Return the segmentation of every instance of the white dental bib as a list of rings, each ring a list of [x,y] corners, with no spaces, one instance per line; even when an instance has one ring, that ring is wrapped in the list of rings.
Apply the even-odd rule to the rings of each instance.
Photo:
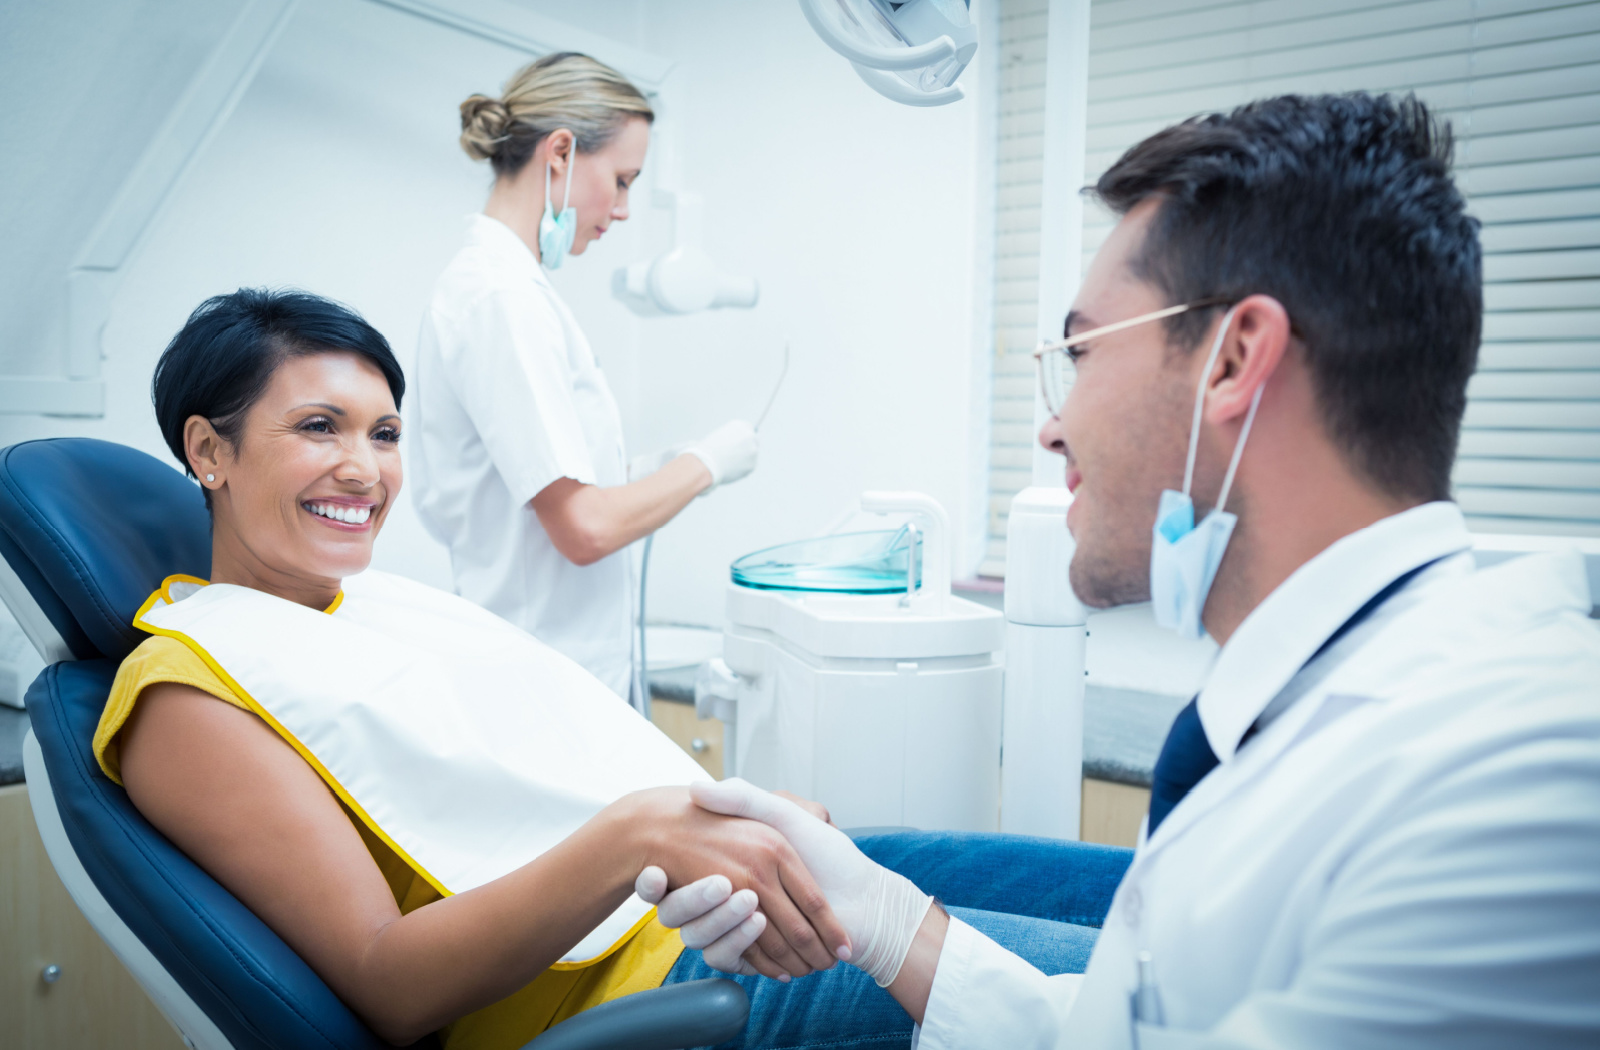
[[[460,597],[396,576],[371,570],[345,580],[341,598],[325,613],[249,588],[172,576],[139,610],[134,626],[184,642],[306,759],[345,804],[423,878],[446,896],[485,884],[535,859],[567,837],[607,805],[634,790],[706,779],[700,767],[589,672],[516,627]],[[587,965],[607,956],[650,917],[652,907],[633,895],[555,965],[566,968]]]

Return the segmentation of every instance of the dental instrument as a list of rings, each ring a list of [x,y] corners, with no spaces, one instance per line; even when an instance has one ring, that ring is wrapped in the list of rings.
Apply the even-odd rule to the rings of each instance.
[[[791,344],[786,340],[784,345],[783,358],[779,376],[774,386],[765,406],[756,421],[754,429],[759,433],[763,424],[786,380],[789,368],[791,351]]]

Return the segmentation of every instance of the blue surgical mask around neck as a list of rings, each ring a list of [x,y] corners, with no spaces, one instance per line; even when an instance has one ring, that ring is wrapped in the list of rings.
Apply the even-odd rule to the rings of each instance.
[[[571,184],[575,171],[576,147],[575,143],[570,152],[563,199],[563,207],[558,216],[553,212],[551,190],[551,166],[546,162],[546,203],[540,220],[538,234],[541,265],[552,270],[559,268],[569,254],[574,242],[577,222],[576,208],[569,206]]]
[[[1196,396],[1182,493],[1165,489],[1161,495],[1152,536],[1150,587],[1153,612],[1157,623],[1187,638],[1200,638],[1204,631],[1200,616],[1238,518],[1224,509],[1265,385],[1256,390],[1231,458],[1215,508],[1196,526],[1191,494],[1206,386],[1237,307],[1226,313],[1205,364]]]

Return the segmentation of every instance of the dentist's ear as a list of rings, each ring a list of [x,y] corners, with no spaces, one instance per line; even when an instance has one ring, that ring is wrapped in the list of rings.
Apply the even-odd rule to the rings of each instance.
[[[1257,294],[1245,298],[1234,308],[1231,328],[1208,379],[1204,416],[1207,422],[1216,425],[1243,419],[1258,389],[1269,380],[1281,363],[1292,339],[1289,315],[1283,305],[1271,296]]]
[[[187,460],[191,469],[205,487],[213,490],[221,487],[225,480],[224,461],[229,450],[226,443],[215,430],[211,422],[202,416],[196,415],[186,419],[184,431],[184,447]]]

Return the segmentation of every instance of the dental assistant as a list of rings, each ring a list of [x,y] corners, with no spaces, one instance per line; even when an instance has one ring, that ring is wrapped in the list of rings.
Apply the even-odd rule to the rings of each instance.
[[[472,158],[490,161],[496,179],[483,213],[469,218],[464,245],[436,282],[419,338],[413,433],[418,512],[431,535],[449,547],[456,592],[528,631],[583,666],[624,699],[633,690],[633,609],[637,583],[630,545],[657,530],[710,488],[747,476],[757,463],[758,439],[748,422],[731,421],[643,476],[631,478],[618,405],[588,341],[547,275],[628,217],[628,192],[643,166],[653,112],[644,95],[616,71],[580,53],[544,56],[514,76],[499,99],[475,94],[461,105],[461,146]]]
[[[1451,471],[1483,323],[1479,231],[1449,173],[1450,135],[1417,100],[1356,95],[1276,98],[1176,125],[1133,147],[1098,180],[1096,195],[1120,217],[1082,282],[1062,342],[1039,349],[1048,420],[1039,440],[1066,459],[1074,593],[1095,607],[1151,600],[1157,622],[1191,638],[1208,631],[1222,646],[1201,692],[1174,720],[1154,769],[1150,813],[1108,909],[1090,867],[1059,854],[1050,870],[1077,923],[1101,927],[1085,972],[1048,975],[930,898],[941,891],[873,863],[842,833],[740,780],[690,788],[701,807],[769,822],[790,840],[850,932],[852,950],[920,1026],[918,1050],[974,1048],[1570,1048],[1600,1046],[1600,645],[1581,556],[1537,554],[1478,569],[1463,512],[1451,499]],[[737,966],[742,938],[700,925],[706,958]],[[1006,835],[964,843],[973,864],[1004,850]],[[660,915],[694,923],[681,889],[661,900]],[[659,900],[666,880],[646,869],[638,887]]]

